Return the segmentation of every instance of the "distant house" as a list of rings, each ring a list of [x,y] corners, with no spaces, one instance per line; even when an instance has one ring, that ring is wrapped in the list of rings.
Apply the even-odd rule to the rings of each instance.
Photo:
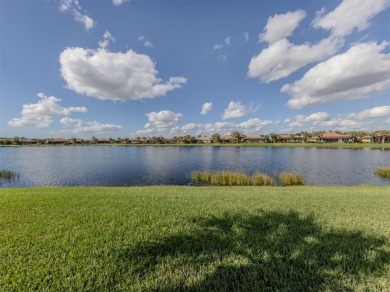
[[[267,140],[267,138],[263,136],[259,135],[250,135],[246,137],[245,141],[248,143],[265,143]]]
[[[308,137],[306,141],[306,142],[311,143],[316,143],[320,142],[321,138],[322,137],[314,136],[312,137]]]
[[[23,139],[25,140],[21,140],[21,143],[25,145],[29,145],[36,144],[38,140],[36,139]]]
[[[110,140],[106,138],[101,138],[97,140],[97,143],[102,144],[106,144],[110,143]]]
[[[336,132],[325,132],[320,138],[320,142],[329,143],[348,143],[353,142],[353,139],[351,135],[335,133]]]
[[[210,138],[206,136],[204,136],[196,138],[197,143],[211,143],[211,138]]]
[[[305,137],[300,135],[294,135],[292,138],[292,142],[297,143],[304,143],[305,141]]]
[[[362,136],[361,138],[361,142],[364,143],[373,143],[373,142],[375,139],[371,136]]]
[[[374,140],[375,143],[390,143],[390,133],[382,132],[380,132],[376,134]]]
[[[130,144],[141,144],[142,143],[140,138],[129,138],[128,141]]]
[[[60,138],[55,138],[53,139],[48,139],[46,143],[49,144],[64,144],[69,142],[69,140],[68,139]]]
[[[281,134],[279,137],[279,142],[292,142],[292,136],[288,134]]]
[[[219,141],[222,143],[233,143],[237,142],[237,140],[234,136],[230,135],[224,135],[220,137]]]

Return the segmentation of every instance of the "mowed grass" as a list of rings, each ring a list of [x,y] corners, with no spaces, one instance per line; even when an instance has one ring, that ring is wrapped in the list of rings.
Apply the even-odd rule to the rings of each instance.
[[[0,291],[20,290],[83,291],[87,290],[166,291],[249,291],[260,290],[319,291],[364,290],[389,291],[390,284],[390,188],[369,186],[349,187],[215,187],[158,186],[154,187],[108,188],[97,187],[0,189]]]

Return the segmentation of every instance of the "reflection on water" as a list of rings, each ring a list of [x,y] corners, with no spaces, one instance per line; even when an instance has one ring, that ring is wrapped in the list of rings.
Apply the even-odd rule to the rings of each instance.
[[[4,182],[1,187],[52,186],[69,186],[84,185],[121,186],[171,184],[178,185],[188,184],[191,171],[198,170],[221,170],[240,171],[250,175],[256,172],[264,172],[270,175],[284,171],[293,171],[303,174],[308,185],[357,185],[361,184],[390,185],[390,181],[375,176],[374,171],[377,167],[390,165],[390,155],[388,151],[361,149],[280,148],[264,147],[201,147],[105,146],[58,146],[54,147],[20,147],[0,148],[0,169],[8,169],[20,173],[20,180]]]

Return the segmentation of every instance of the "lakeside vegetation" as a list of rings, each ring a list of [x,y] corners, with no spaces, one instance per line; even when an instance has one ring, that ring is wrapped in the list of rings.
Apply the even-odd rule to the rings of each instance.
[[[8,182],[13,181],[19,178],[21,173],[9,170],[1,169],[0,172],[0,185],[4,182]]]
[[[305,183],[304,177],[301,175],[297,173],[288,172],[284,172],[279,175],[279,179],[282,185],[285,186],[289,186],[304,185]]]
[[[211,135],[210,137],[199,135],[197,137],[189,135],[181,136],[175,136],[169,138],[162,136],[127,138],[97,138],[94,136],[90,139],[82,139],[74,137],[69,139],[59,138],[50,138],[40,139],[21,137],[8,138],[0,137],[0,146],[32,146],[61,145],[163,145],[171,146],[173,145],[188,146],[198,145],[219,146],[248,146],[287,147],[314,147],[361,148],[381,148],[390,149],[390,131],[384,130],[371,132],[357,131],[344,133],[319,131],[313,132],[303,132],[292,134],[280,134],[272,133],[265,135],[245,135],[237,131],[223,136],[217,133]]]
[[[87,143],[83,144],[46,144],[24,145],[0,145],[0,147],[42,147],[65,146],[117,146],[130,147],[134,146],[157,147],[168,147],[172,146],[177,147],[274,147],[279,148],[283,147],[296,148],[313,148],[336,149],[373,149],[390,150],[390,143],[383,143],[385,144],[377,143],[285,143],[280,142],[280,143],[212,143],[204,144],[206,143],[184,144],[128,144],[120,143],[98,144],[91,144]]]
[[[195,171],[191,173],[191,182],[196,185],[201,185],[224,186],[246,186],[255,185],[260,186],[271,185],[275,185],[275,180],[266,174],[260,173],[256,173],[251,177],[242,172],[224,171]]]
[[[284,172],[279,175],[275,175],[272,177],[264,173],[256,173],[250,177],[244,173],[240,172],[226,171],[193,171],[191,174],[191,180],[192,184],[197,185],[227,186],[275,186],[278,180],[282,186],[291,186],[304,185],[305,181],[303,176],[297,173],[288,172]]]
[[[251,291],[255,290],[332,291],[386,291],[390,286],[390,199],[389,187],[366,186],[352,187],[237,187],[199,187],[157,186],[124,188],[80,187],[9,189],[0,189],[0,286],[4,291],[21,290],[116,290],[149,291],[196,290]]]
[[[375,170],[375,172],[378,176],[386,178],[390,178],[390,167],[380,167]]]

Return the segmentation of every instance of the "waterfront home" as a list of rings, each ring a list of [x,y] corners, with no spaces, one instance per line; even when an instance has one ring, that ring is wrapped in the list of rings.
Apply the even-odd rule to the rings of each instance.
[[[353,142],[353,138],[351,135],[335,133],[336,132],[326,132],[320,137],[320,141],[318,142],[331,143],[349,143]]]
[[[110,140],[106,138],[101,138],[97,140],[97,143],[102,144],[106,144],[110,143]]]
[[[211,143],[211,138],[210,138],[206,136],[202,136],[197,138],[196,139],[197,143]]]
[[[311,143],[316,143],[320,142],[321,138],[317,136],[312,136],[314,137],[308,137],[306,141],[306,142]]]
[[[379,132],[375,135],[374,139],[373,137],[375,143],[390,143],[390,133],[384,132]]]
[[[265,143],[267,140],[267,138],[263,136],[259,135],[250,135],[246,137],[245,140],[248,143]]]
[[[236,143],[237,141],[237,140],[234,136],[227,134],[229,135],[224,135],[220,137],[219,141],[222,143]]]
[[[361,138],[361,142],[364,143],[373,143],[374,139],[372,136],[362,136]]]
[[[39,139],[26,139],[19,141],[24,145],[30,145],[37,144],[38,140]]]
[[[141,144],[141,139],[139,138],[130,138],[126,140],[128,141],[127,142],[131,144]],[[126,144],[126,141],[125,142]]]
[[[64,144],[70,141],[67,140],[69,139],[59,138],[55,138],[53,139],[49,139],[45,142],[48,144]]]

